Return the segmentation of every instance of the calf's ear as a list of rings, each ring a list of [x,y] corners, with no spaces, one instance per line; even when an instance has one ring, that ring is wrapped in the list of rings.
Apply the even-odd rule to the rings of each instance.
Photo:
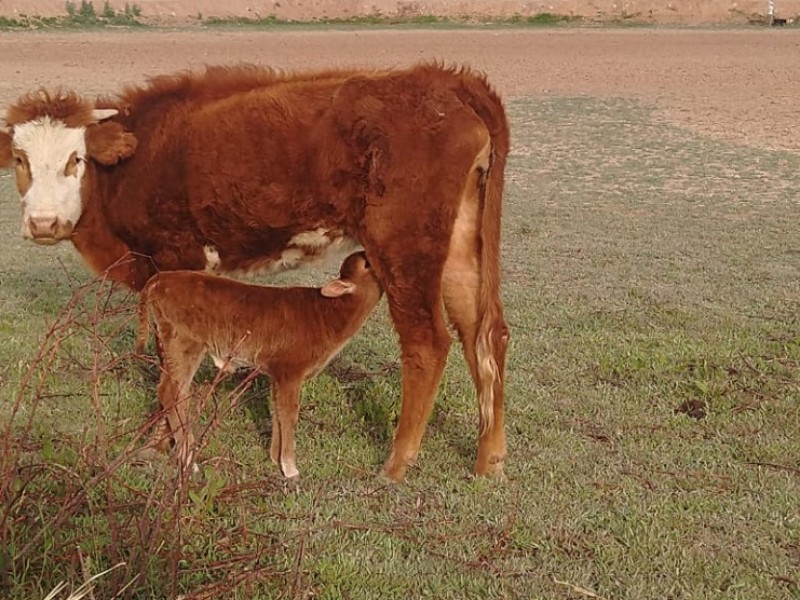
[[[13,166],[13,157],[11,152],[13,139],[10,133],[0,129],[0,168],[5,168]]]
[[[91,158],[102,164],[113,165],[133,155],[139,142],[132,133],[125,131],[122,125],[116,122],[108,121],[88,126],[85,135],[87,153]]]
[[[321,289],[321,294],[326,297],[330,298],[334,298],[354,293],[356,288],[355,284],[351,282],[336,279],[325,284]]]

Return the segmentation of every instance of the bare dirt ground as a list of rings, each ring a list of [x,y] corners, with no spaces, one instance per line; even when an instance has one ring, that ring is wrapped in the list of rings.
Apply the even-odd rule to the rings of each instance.
[[[623,19],[656,23],[723,23],[742,22],[767,14],[768,0],[495,0],[488,2],[481,0],[133,0],[92,0],[97,11],[107,2],[112,9],[121,10],[128,4],[141,8],[141,18],[150,22],[186,23],[209,17],[258,19],[269,17],[293,20],[302,20],[364,16],[405,17],[420,15],[436,15],[450,18],[473,17],[504,17],[548,13],[602,21]],[[0,16],[17,17],[23,14],[31,16],[59,16],[65,13],[65,0],[0,0]],[[800,0],[774,0],[773,6],[776,16],[793,19],[800,13]],[[73,0],[73,5],[80,6],[80,2]]]
[[[797,115],[797,100],[800,94],[800,30],[599,30],[575,29],[559,30],[530,29],[393,31],[379,30],[328,31],[222,30],[31,32],[6,33],[0,36],[0,105],[4,106],[21,94],[37,87],[64,86],[89,95],[113,93],[124,83],[139,82],[148,76],[211,64],[250,62],[292,69],[353,65],[400,66],[427,59],[468,64],[486,72],[506,98],[548,95],[583,95],[632,98],[651,104],[664,119],[699,132],[765,148],[800,151],[800,120]]]

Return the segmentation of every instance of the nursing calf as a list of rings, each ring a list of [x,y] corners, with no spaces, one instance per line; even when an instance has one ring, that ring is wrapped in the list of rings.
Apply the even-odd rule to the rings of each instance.
[[[139,309],[140,325],[136,351],[141,352],[149,336],[150,318],[154,321],[161,346],[162,374],[158,389],[159,401],[165,412],[181,464],[187,468],[193,461],[192,450],[194,443],[188,411],[191,382],[205,354],[237,364],[250,364],[271,378],[271,406],[272,422],[271,457],[288,479],[298,476],[295,457],[295,431],[298,418],[300,389],[303,382],[317,375],[360,328],[381,297],[382,292],[363,251],[349,256],[342,265],[339,278],[331,281],[321,288],[297,287],[282,288],[258,286],[197,272],[185,271],[163,272],[154,276],[143,289]]]

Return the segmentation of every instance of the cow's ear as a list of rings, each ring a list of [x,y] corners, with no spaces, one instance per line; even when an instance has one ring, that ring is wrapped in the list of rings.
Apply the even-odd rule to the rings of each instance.
[[[356,287],[354,283],[340,279],[336,279],[329,282],[321,288],[321,294],[326,297],[330,298],[334,298],[354,293]]]
[[[87,153],[91,158],[102,164],[113,165],[133,155],[137,147],[138,141],[132,133],[125,131],[122,125],[116,122],[109,121],[100,123],[89,125],[85,134]]]
[[[12,146],[13,139],[11,134],[3,130],[0,130],[0,168],[6,168],[13,165]]]

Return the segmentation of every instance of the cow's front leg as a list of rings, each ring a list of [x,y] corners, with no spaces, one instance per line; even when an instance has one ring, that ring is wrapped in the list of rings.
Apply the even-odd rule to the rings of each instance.
[[[390,312],[400,339],[402,358],[402,396],[400,413],[392,450],[383,468],[383,475],[393,481],[402,481],[408,468],[416,459],[437,392],[451,342],[442,313],[441,297],[436,287],[423,294],[419,287],[387,290]]]

